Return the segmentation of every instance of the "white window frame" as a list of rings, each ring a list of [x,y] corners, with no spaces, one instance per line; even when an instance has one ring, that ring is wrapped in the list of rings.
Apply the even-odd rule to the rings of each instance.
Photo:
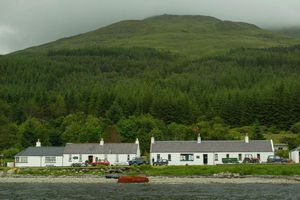
[[[194,161],[194,154],[190,154],[186,153],[188,154],[180,154],[180,161]]]
[[[219,159],[218,158],[218,154],[214,154],[214,161],[218,161]]]
[[[20,157],[16,157],[16,163],[28,163],[28,157],[26,156],[18,156]]]
[[[45,159],[45,163],[56,163],[56,157],[54,156],[46,156]]]

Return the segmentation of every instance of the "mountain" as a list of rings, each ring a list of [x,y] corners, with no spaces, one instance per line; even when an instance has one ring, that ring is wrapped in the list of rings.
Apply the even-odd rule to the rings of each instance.
[[[274,30],[274,31],[286,36],[287,37],[296,38],[300,38],[300,27],[294,27],[290,28],[286,28],[277,30]]]
[[[280,142],[286,142],[293,148],[300,144],[299,124],[300,120],[300,46],[297,39],[288,38],[246,23],[222,21],[212,17],[198,16],[184,16],[162,15],[139,21],[124,21],[84,34],[60,40],[0,57],[0,154],[10,157],[23,148],[33,145],[40,138],[44,145],[58,146],[68,142],[97,142],[101,136],[107,141],[115,141],[134,142],[137,136],[140,140],[142,152],[148,152],[150,136],[165,140],[191,140],[195,138],[195,130],[200,129],[203,139],[240,139],[245,133],[249,133],[251,139],[260,139],[263,131],[272,135],[281,132],[287,133]]]
[[[229,49],[244,47],[253,47],[258,48],[263,47],[286,46],[295,42],[295,40],[286,38],[280,35],[260,28],[254,25],[245,23],[227,21],[223,21],[212,17],[202,16],[189,16],[163,15],[148,18],[141,20],[134,20],[124,21],[87,33],[68,38],[66,38],[38,47],[29,50],[33,52],[46,51],[50,49],[90,48],[103,47],[147,47],[168,50],[178,53],[182,53],[189,56],[198,56],[202,57],[211,54],[223,52]]]

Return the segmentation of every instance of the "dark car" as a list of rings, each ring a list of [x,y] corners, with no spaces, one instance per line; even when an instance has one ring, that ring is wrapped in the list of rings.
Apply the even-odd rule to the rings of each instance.
[[[86,167],[89,165],[86,163],[73,163],[72,162],[71,167]]]
[[[135,158],[132,160],[128,161],[129,165],[144,165],[149,163],[145,160],[141,158]]]
[[[283,158],[279,156],[275,156],[272,155],[268,156],[267,162],[270,163],[287,163],[288,161],[288,160]]]
[[[153,165],[168,165],[168,160],[166,159],[160,159],[154,162],[153,161]]]

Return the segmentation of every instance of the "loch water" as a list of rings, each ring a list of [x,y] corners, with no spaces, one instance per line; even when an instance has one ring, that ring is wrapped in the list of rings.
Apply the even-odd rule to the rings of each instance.
[[[79,199],[83,200],[96,199],[128,199],[132,200],[137,199],[154,199],[165,200],[173,199],[177,200],[200,199],[244,199],[268,199],[272,200],[277,199],[300,199],[300,184],[92,184],[94,183],[86,184],[78,184],[74,183],[70,184],[54,183],[45,184],[21,183],[0,183],[0,199],[21,199],[40,200],[57,199],[61,200],[66,199]]]

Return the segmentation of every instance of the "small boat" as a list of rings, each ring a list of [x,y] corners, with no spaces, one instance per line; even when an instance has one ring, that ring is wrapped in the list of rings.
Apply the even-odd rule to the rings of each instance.
[[[148,183],[149,181],[149,179],[147,177],[143,176],[120,176],[118,179],[118,183]]]
[[[105,178],[110,179],[117,179],[121,176],[120,175],[116,174],[107,174],[106,173]]]

